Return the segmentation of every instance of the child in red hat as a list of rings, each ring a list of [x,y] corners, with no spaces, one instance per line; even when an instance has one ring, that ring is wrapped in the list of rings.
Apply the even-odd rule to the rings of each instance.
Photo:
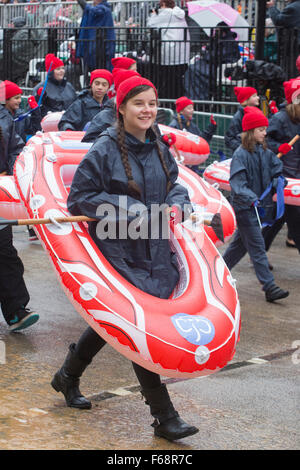
[[[37,131],[41,130],[40,122],[41,120],[41,114],[37,102],[33,96],[28,97],[28,104],[30,108],[34,110],[23,119],[22,116],[26,111],[20,109],[20,107],[22,96],[22,90],[16,83],[6,80],[0,83],[0,95],[5,98],[5,108],[8,110],[15,122],[15,128],[18,135],[23,139],[24,143],[26,142],[29,136],[34,135]]]
[[[176,115],[170,123],[169,126],[178,129],[187,131],[191,133],[199,136],[205,139],[209,144],[216,130],[217,125],[212,114],[210,117],[210,122],[207,128],[203,131],[200,130],[197,125],[193,122],[194,108],[194,102],[186,96],[182,96],[176,100],[175,104],[176,108]],[[198,174],[199,170],[198,165],[194,165],[190,167]]]
[[[92,142],[106,129],[112,125],[116,122],[116,112],[115,101],[116,93],[120,84],[126,79],[135,76],[140,76],[140,74],[134,70],[129,70],[118,68],[114,68],[112,72],[113,80],[113,87],[114,87],[112,95],[101,110],[94,117],[90,123],[82,140],[84,142]],[[111,87],[109,91],[112,91]]]
[[[217,125],[212,114],[210,118],[210,123],[208,127],[205,131],[201,131],[196,124],[193,123],[194,107],[194,102],[190,99],[184,96],[182,96],[176,100],[175,104],[176,108],[176,116],[171,122],[168,126],[183,130],[185,130],[194,134],[202,137],[208,142],[210,142],[216,129]]]
[[[33,90],[33,95],[38,103],[42,93],[42,100],[40,104],[42,118],[49,112],[56,112],[65,111],[76,98],[77,97],[76,92],[73,86],[65,77],[65,69],[64,62],[53,54],[47,54],[45,58],[45,68],[47,72],[47,83],[44,81],[37,84]],[[44,89],[45,85],[46,83],[46,89]]]
[[[82,131],[104,107],[109,100],[107,93],[113,82],[113,77],[111,72],[105,69],[96,69],[91,72],[90,81],[90,87],[80,92],[76,100],[70,105],[62,116],[58,124],[59,130]]]
[[[227,249],[223,257],[230,270],[248,253],[253,264],[256,275],[265,293],[265,298],[270,303],[288,296],[289,292],[280,288],[276,285],[268,263],[263,235],[261,229],[261,224],[264,220],[269,221],[273,218],[273,202],[272,198],[274,191],[270,191],[260,202],[260,198],[271,183],[275,191],[277,187],[278,179],[282,172],[282,162],[272,151],[267,148],[265,138],[268,124],[268,120],[258,108],[252,107],[245,107],[242,125],[241,145],[233,154],[230,170],[231,202],[236,214],[237,230],[233,240]]]
[[[256,89],[252,87],[235,87],[234,92],[238,101],[240,104],[230,123],[230,125],[224,137],[226,147],[230,149],[232,153],[238,148],[241,143],[242,124],[242,120],[244,115],[244,109],[246,106],[257,107],[259,106],[259,102],[260,100]]]
[[[113,68],[117,68],[127,70],[132,70],[136,71],[137,69],[137,64],[135,60],[131,58],[127,57],[117,57],[112,59],[111,60],[111,61]]]
[[[143,212],[152,204],[167,204],[169,210],[175,204],[183,211],[185,204],[190,205],[188,193],[184,187],[177,183],[178,167],[167,147],[157,137],[152,128],[156,118],[158,102],[157,92],[153,84],[148,80],[139,76],[135,76],[125,80],[119,85],[116,98],[117,116],[117,125],[109,128],[98,138],[78,167],[73,180],[68,199],[68,208],[72,214],[88,214],[93,217],[99,214],[99,206],[110,204],[116,207],[116,214],[120,214],[120,196],[127,198],[127,203],[129,207],[133,204]],[[92,222],[89,228],[90,234],[105,257],[120,274],[131,283],[143,291],[160,298],[169,298],[179,278],[179,274],[170,249],[169,240],[161,236],[161,226],[156,233],[160,234],[154,239],[150,238],[122,237],[114,234],[110,237],[100,235],[98,222]],[[197,428],[186,423],[180,418],[172,403],[166,387],[161,381],[159,375],[133,363],[133,367],[141,386],[143,395],[155,420],[153,425],[155,435],[171,440],[179,439],[199,432]],[[76,345],[71,345],[69,353],[62,367],[53,378],[52,385],[56,390],[64,393],[68,406],[83,408],[90,408],[91,404],[80,392],[78,388],[80,375],[95,355],[106,343],[90,326],[83,334]],[[152,224],[150,214],[144,216]],[[130,223],[130,218],[125,223]]]

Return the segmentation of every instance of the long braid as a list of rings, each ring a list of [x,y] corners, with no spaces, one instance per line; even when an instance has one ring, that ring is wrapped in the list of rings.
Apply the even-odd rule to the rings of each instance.
[[[128,154],[127,147],[125,143],[125,131],[124,126],[123,119],[119,117],[118,119],[117,126],[118,141],[119,145],[122,163],[128,180],[128,184],[129,194],[136,198],[141,199],[141,190],[137,183],[133,180],[132,171],[128,158]]]
[[[177,118],[180,128],[180,130],[183,130],[182,120],[180,114],[181,113],[177,113]]]
[[[157,138],[156,140],[156,144],[159,157],[160,161],[164,171],[167,178],[167,193],[169,192],[172,186],[169,170],[166,163],[162,150],[159,144],[159,137],[154,127],[152,127],[153,130]]]
[[[183,130],[183,126],[182,121],[180,114],[181,113],[177,113],[177,119],[180,126],[180,130]],[[186,127],[189,127],[190,125],[190,121],[186,120]]]

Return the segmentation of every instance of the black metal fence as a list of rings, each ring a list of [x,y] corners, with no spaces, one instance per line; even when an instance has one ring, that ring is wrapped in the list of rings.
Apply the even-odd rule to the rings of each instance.
[[[7,28],[3,30],[3,38],[0,42],[0,79],[9,79],[23,86],[31,87],[45,78],[44,58],[47,53],[52,52],[64,60],[66,68],[66,75],[78,91],[87,84],[89,71],[88,60],[92,53],[94,61],[94,68],[108,68],[113,55],[130,55],[135,57],[138,63],[138,70],[141,74],[154,82],[158,89],[160,98],[173,99],[184,94],[195,100],[236,101],[232,87],[250,85],[258,87],[263,94],[268,89],[273,89],[273,95],[282,93],[282,81],[298,75],[295,64],[299,52],[298,31],[279,29],[275,38],[271,43],[266,40],[263,59],[273,65],[273,75],[264,76],[249,69],[248,65],[254,60],[255,36],[253,28],[245,28],[242,41],[238,37],[228,35],[229,28],[210,29],[210,35],[199,28],[185,28],[183,40],[177,41],[164,41],[162,35],[162,30],[136,27],[128,28],[115,28],[116,40],[109,40],[109,31],[105,28],[95,30],[95,37],[92,41],[79,39],[79,28],[30,28],[26,27],[18,29]],[[80,45],[85,52],[85,57],[76,57],[76,49]]]

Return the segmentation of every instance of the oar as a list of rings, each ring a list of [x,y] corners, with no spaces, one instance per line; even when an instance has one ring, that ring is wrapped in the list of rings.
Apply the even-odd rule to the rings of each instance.
[[[290,146],[294,146],[293,145],[300,137],[298,134],[296,135],[295,135],[291,141],[289,143]],[[281,158],[283,154],[281,152],[276,155],[278,156],[276,157]]]
[[[13,219],[15,220],[7,219],[0,219],[0,225],[18,226],[27,225],[52,224],[84,222],[90,222],[100,220],[81,215],[77,216],[70,216],[50,218],[30,219]],[[211,226],[215,233],[218,238],[224,243],[224,238],[223,227],[220,214],[218,213],[213,216],[211,220],[200,220],[204,225]],[[199,217],[195,214],[192,214],[191,217],[194,222],[198,221]]]

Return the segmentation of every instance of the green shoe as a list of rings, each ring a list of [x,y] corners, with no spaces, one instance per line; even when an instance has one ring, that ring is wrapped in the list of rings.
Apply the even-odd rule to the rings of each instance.
[[[22,330],[27,328],[35,323],[39,320],[39,315],[32,311],[28,308],[20,308],[15,314],[13,318],[8,322],[10,332],[14,332]]]

